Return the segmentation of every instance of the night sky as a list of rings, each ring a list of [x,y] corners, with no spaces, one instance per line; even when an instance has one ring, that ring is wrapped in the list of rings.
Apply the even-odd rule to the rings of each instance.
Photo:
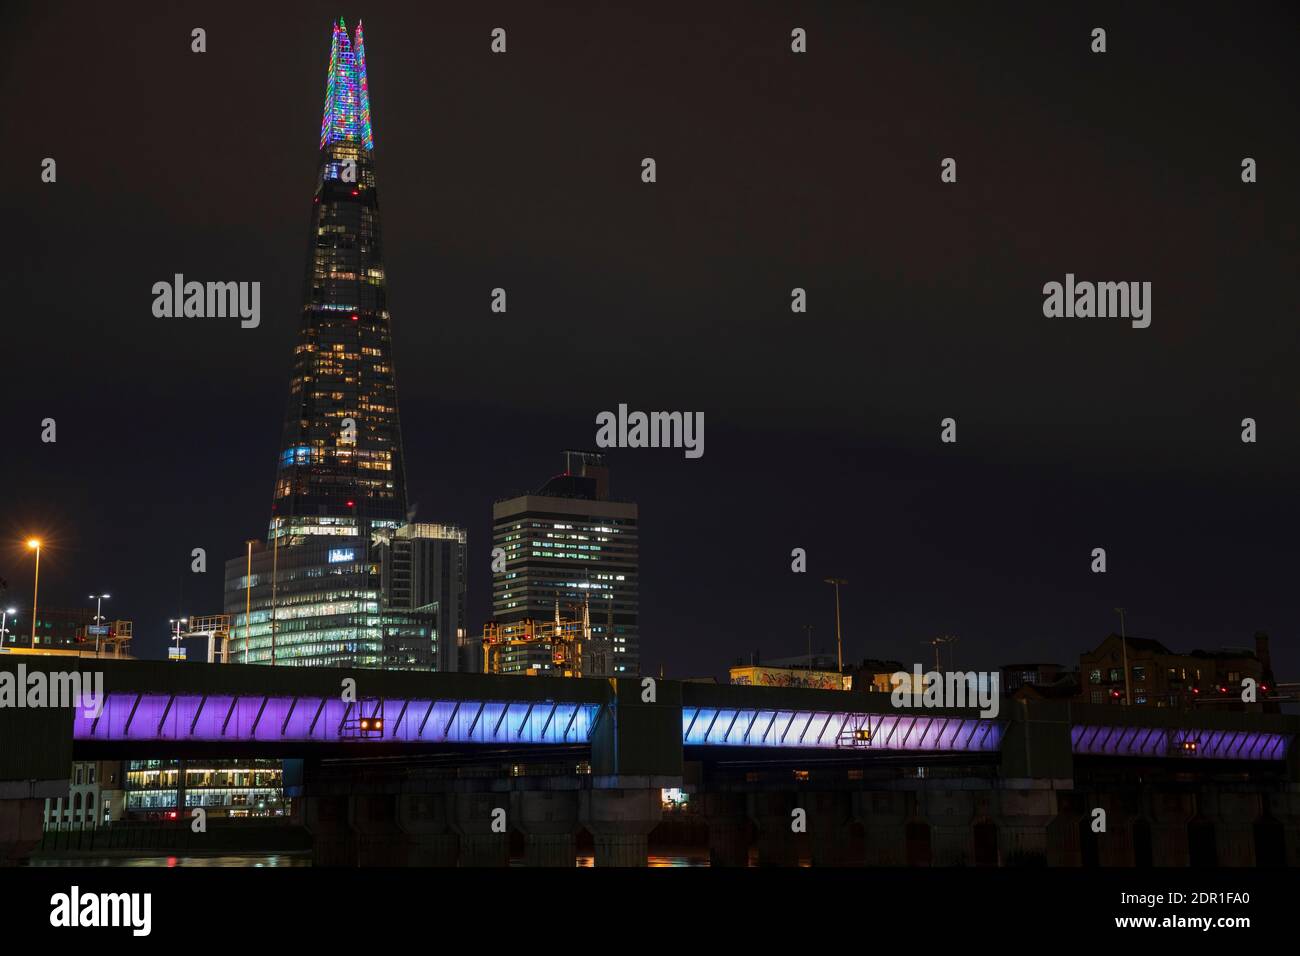
[[[363,17],[409,494],[421,520],[460,523],[470,531],[470,619],[476,629],[489,614],[491,502],[554,475],[565,447],[593,448],[596,413],[609,408],[705,412],[705,457],[648,449],[611,452],[613,494],[640,502],[642,668],[675,676],[721,674],[738,657],[803,654],[805,623],[833,649],[833,596],[823,577],[841,576],[846,655],[929,661],[928,638],[955,633],[958,668],[1036,659],[1071,663],[1119,625],[1113,607],[1127,606],[1129,631],[1180,650],[1249,644],[1256,629],[1271,633],[1279,678],[1300,679],[1296,477],[1300,461],[1297,308],[1300,188],[1295,9],[1286,5],[1090,4],[1086,12],[1045,4],[644,4],[616,13],[603,4],[205,3],[129,12],[119,5],[35,4],[8,10],[0,37],[4,203],[0,564],[8,604],[30,605],[32,561],[21,540],[42,535],[41,604],[69,605],[106,589],[112,614],[135,620],[138,656],[163,656],[170,616],[220,611],[223,561],[265,533],[299,311],[332,19]],[[1041,287],[1069,273],[1094,281],[1151,281],[1153,324],[1141,331],[1122,319],[1045,319]],[[178,273],[202,281],[260,281],[262,326],[245,331],[236,319],[154,318],[151,286]],[[957,419],[958,444],[941,445],[939,421]],[[808,54],[790,53],[791,28],[808,30]],[[508,30],[508,54],[488,51],[494,26]],[[208,573],[189,572],[193,547],[207,548]],[[808,314],[789,311],[794,286],[808,290]],[[958,183],[940,183],[940,160],[957,159]],[[489,312],[491,289],[507,289],[508,313]],[[790,572],[793,547],[808,549],[808,573]],[[1092,548],[1107,549],[1108,573],[1090,573]],[[1107,28],[1108,53],[1089,52],[1095,26]],[[1258,444],[1239,440],[1245,416],[1258,420]],[[1242,184],[1239,164],[1255,157],[1260,181]],[[189,52],[194,26],[207,29],[207,53]],[[658,183],[641,183],[640,161],[656,158]],[[44,417],[57,419],[57,444],[39,440]],[[45,156],[57,159],[57,183],[39,180]]]

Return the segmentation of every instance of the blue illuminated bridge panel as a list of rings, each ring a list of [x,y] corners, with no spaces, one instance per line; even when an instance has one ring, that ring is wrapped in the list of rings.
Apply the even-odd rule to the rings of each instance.
[[[1291,734],[1188,728],[1169,729],[1115,725],[1073,725],[1072,730],[1072,749],[1075,754],[1115,756],[1172,756],[1215,759],[1252,760],[1280,760],[1285,757]]]
[[[335,742],[339,740],[500,744],[587,744],[603,705],[590,703],[401,699],[349,703],[337,698],[304,697],[222,696],[110,693],[98,718],[77,710],[74,719],[74,739],[84,741],[150,740],[272,742],[295,741]]]
[[[110,692],[98,717],[74,711],[74,739],[81,741],[173,741],[269,743],[358,741],[419,744],[588,745],[602,719],[616,719],[615,708],[596,702],[413,698],[372,699],[349,703],[335,697],[146,693]],[[942,753],[988,753],[1000,750],[1007,722],[971,716],[907,711],[880,713],[686,706],[682,708],[682,743],[689,746],[812,749],[834,749]],[[1120,757],[1174,757],[1263,761],[1284,759],[1293,735],[1250,731],[1076,724],[1071,729],[1071,749],[1075,754]]]
[[[687,707],[683,708],[683,743],[693,745],[781,748],[868,748],[875,750],[963,752],[998,751],[1006,726],[993,719],[942,716],[919,713],[874,714],[797,710],[769,710]]]

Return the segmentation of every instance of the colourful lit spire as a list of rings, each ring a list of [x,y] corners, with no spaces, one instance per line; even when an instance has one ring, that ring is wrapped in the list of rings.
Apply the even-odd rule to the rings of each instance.
[[[333,29],[326,99],[322,120],[320,147],[337,142],[361,142],[367,150],[374,149],[370,116],[368,83],[365,63],[363,29],[359,21],[355,35],[355,44],[351,42],[344,22],[341,17]]]
[[[368,85],[364,46],[363,25],[359,19],[355,34],[356,70],[360,95],[360,119],[362,140],[366,149],[373,149],[373,143]]]

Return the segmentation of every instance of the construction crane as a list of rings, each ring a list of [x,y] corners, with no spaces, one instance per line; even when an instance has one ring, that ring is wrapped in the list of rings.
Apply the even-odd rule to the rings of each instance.
[[[553,619],[549,621],[525,620],[507,623],[487,622],[483,629],[484,673],[547,673],[570,677],[593,676],[612,676],[612,644],[608,639],[594,637],[591,624],[589,601],[583,601],[580,620],[561,618],[560,606],[557,598]]]

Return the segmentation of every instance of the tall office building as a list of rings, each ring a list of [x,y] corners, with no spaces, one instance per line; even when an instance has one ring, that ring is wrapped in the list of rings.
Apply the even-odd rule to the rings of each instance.
[[[237,662],[312,665],[412,667],[412,646],[434,641],[432,614],[392,605],[385,598],[373,535],[393,530],[408,520],[401,434],[390,334],[363,29],[359,22],[351,39],[342,20],[334,26],[321,130],[304,295],[266,545],[257,544],[225,565],[225,611],[232,616],[232,660]]]
[[[372,527],[394,527],[405,521],[407,508],[400,425],[389,328],[363,32],[359,23],[352,46],[342,20],[334,27],[312,215],[304,302],[293,364],[268,540],[322,535],[368,538]]]
[[[561,617],[575,620],[588,608],[593,636],[610,640],[614,672],[632,675],[639,673],[638,586],[638,505],[609,498],[609,471],[602,453],[565,451],[565,470],[534,492],[495,502],[493,546],[505,549],[505,571],[493,574],[493,615],[502,625],[525,620],[553,620],[558,602]]]
[[[390,531],[376,532],[375,541],[386,610],[390,612],[406,610],[432,616],[433,623],[431,639],[416,633],[409,645],[403,646],[399,633],[391,643],[400,660],[397,666],[444,671],[462,670],[459,650],[466,638],[466,531],[453,526],[427,523],[411,523]]]

